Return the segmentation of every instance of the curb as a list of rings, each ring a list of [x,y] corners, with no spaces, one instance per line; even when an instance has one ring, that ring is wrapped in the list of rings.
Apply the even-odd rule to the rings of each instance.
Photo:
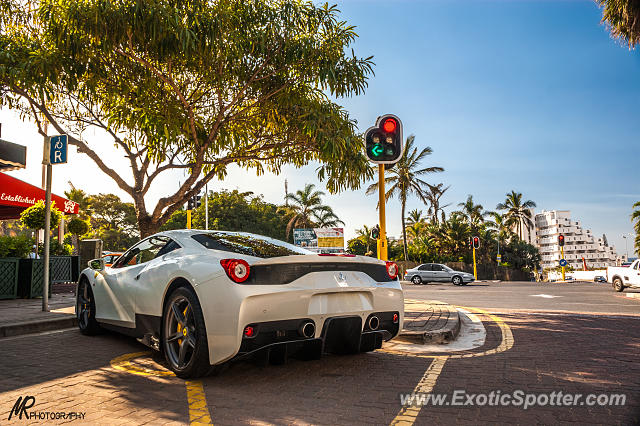
[[[50,319],[29,321],[13,324],[9,324],[0,326],[0,338],[11,337],[21,335],[71,328],[77,326],[77,318],[75,316],[66,316],[63,318],[56,318]]]
[[[434,311],[440,311],[436,319],[434,314],[425,325],[425,329],[419,330],[409,330],[403,329],[396,339],[407,341],[411,343],[428,344],[446,344],[455,340],[460,332],[461,322],[459,312],[453,306],[440,302],[431,302],[427,304],[435,308]]]

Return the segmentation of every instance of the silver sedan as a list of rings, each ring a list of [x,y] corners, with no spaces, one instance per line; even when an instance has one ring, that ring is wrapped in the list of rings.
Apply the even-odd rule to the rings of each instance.
[[[456,271],[445,265],[433,263],[421,264],[415,268],[407,270],[404,277],[404,280],[413,282],[414,284],[418,284],[432,282],[451,282],[455,285],[465,285],[475,280],[474,275],[464,272]]]

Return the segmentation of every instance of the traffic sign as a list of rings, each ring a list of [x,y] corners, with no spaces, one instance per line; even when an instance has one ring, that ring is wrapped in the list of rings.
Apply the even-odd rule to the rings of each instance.
[[[49,158],[50,164],[60,164],[67,162],[68,135],[58,135],[50,137],[49,148]]]
[[[559,262],[559,265],[562,267],[566,267],[568,263],[567,262],[565,259],[561,259]]]
[[[498,253],[496,257],[497,261],[497,262],[501,262],[502,256],[499,254]]]

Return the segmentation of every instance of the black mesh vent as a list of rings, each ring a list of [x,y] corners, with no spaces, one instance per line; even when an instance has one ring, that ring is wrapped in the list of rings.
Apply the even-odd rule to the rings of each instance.
[[[304,263],[257,265],[252,265],[250,269],[250,275],[248,279],[244,284],[287,284],[303,276],[313,272],[338,271],[351,271],[364,272],[377,282],[386,282],[397,281],[391,279],[387,273],[386,266],[381,264],[359,263],[344,263]]]

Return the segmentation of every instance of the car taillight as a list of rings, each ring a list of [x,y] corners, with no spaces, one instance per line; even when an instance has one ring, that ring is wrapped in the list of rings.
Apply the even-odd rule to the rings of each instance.
[[[238,283],[242,283],[248,279],[250,271],[250,266],[245,260],[241,259],[222,259],[220,262],[221,266],[223,267],[229,278]]]
[[[245,337],[250,338],[255,337],[256,333],[256,331],[254,327],[252,326],[246,326],[243,333]]]
[[[387,261],[386,264],[386,269],[388,274],[391,279],[396,279],[398,275],[399,270],[397,265],[396,263],[391,261]]]
[[[393,323],[398,323],[399,319],[399,315],[396,313],[394,313],[393,316]]]

